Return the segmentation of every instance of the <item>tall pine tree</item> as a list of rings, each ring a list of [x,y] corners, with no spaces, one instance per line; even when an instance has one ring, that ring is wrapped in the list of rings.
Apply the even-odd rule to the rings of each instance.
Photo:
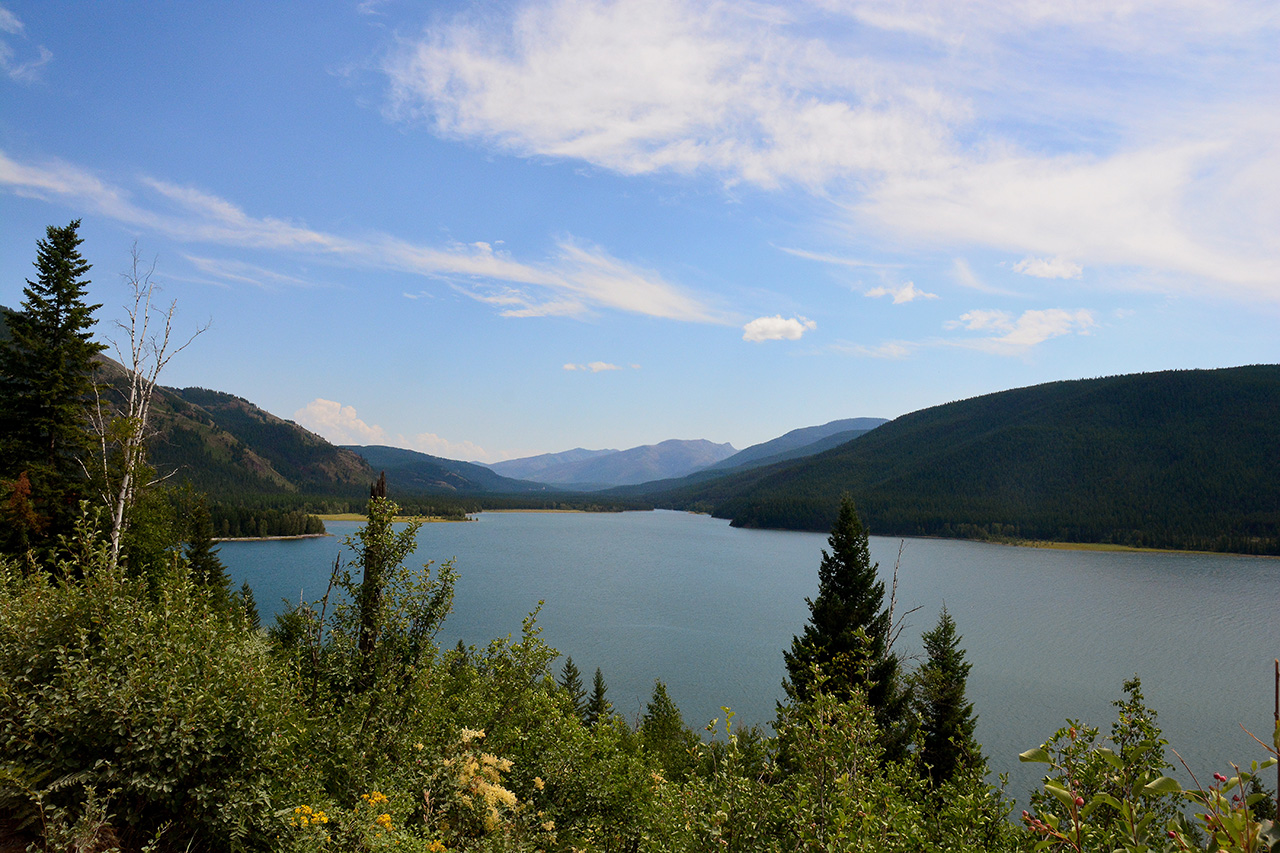
[[[965,661],[965,652],[959,644],[961,638],[956,632],[955,622],[944,605],[935,628],[921,636],[927,658],[915,674],[914,704],[921,720],[921,758],[935,787],[942,785],[964,769],[980,766],[983,760],[980,747],[973,737],[977,718],[966,696],[966,684],[971,665]]]
[[[192,582],[206,589],[215,605],[225,609],[231,601],[230,580],[218,555],[218,550],[215,546],[211,514],[203,497],[192,496],[187,502],[185,523],[186,529],[185,557]]]
[[[783,684],[792,701],[807,702],[819,690],[813,679],[815,668],[823,679],[821,690],[846,700],[856,688],[863,690],[886,736],[886,753],[890,758],[902,755],[906,746],[907,697],[899,681],[899,658],[889,650],[890,613],[884,606],[884,583],[878,577],[878,564],[871,561],[867,534],[849,494],[842,498],[838,515],[828,540],[831,551],[823,550],[819,571],[818,598],[806,600],[812,615],[801,636],[793,637],[792,648],[783,652],[789,678]]]
[[[607,686],[603,678],[601,669],[597,668],[594,675],[592,692],[587,701],[585,719],[588,726],[594,726],[600,721],[608,718],[612,712],[612,705],[606,698]]]
[[[573,662],[572,657],[568,656],[565,661],[559,681],[560,686],[565,690],[573,706],[575,714],[585,722],[586,716],[586,693],[581,678],[580,671]]]
[[[106,347],[92,341],[93,315],[100,306],[85,303],[89,264],[79,253],[78,219],[63,228],[48,226],[46,238],[37,242],[37,281],[27,280],[22,308],[4,315],[11,336],[0,344],[0,473],[12,512],[6,513],[5,550],[22,551],[55,541],[57,534],[67,531],[82,493],[91,444],[87,421],[93,388],[94,357]]]

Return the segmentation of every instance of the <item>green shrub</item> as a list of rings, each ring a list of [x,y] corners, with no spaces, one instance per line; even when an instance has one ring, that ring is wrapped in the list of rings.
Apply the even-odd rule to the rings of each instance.
[[[6,567],[0,589],[0,731],[7,798],[12,808],[30,819],[43,807],[75,811],[96,791],[96,807],[112,814],[115,833],[136,843],[162,833],[175,845],[194,840],[194,849],[258,847],[276,828],[275,805],[301,730],[295,683],[274,665],[265,640],[228,615],[179,568],[160,578],[156,589],[148,590],[149,582],[108,568],[105,545],[89,518],[83,519],[76,538],[62,556],[79,568],[83,579],[54,581],[39,571],[23,577]]]

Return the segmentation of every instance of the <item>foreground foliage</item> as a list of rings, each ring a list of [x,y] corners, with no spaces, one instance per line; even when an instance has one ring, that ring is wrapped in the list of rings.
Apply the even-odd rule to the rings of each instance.
[[[944,781],[921,762],[931,751],[920,741],[899,761],[886,760],[884,734],[865,688],[842,681],[837,692],[818,667],[810,673],[808,698],[781,706],[773,735],[735,725],[729,708],[703,738],[693,736],[660,681],[637,731],[609,710],[600,677],[598,705],[591,709],[579,677],[555,679],[557,654],[541,640],[534,611],[518,634],[484,646],[439,649],[433,639],[453,600],[453,567],[407,567],[414,528],[392,525],[396,504],[375,496],[326,597],[285,613],[269,632],[253,630],[235,598],[196,581],[181,558],[142,577],[110,564],[107,541],[90,512],[58,551],[56,571],[25,574],[6,564],[0,578],[0,813],[12,814],[39,850],[741,851],[958,851],[1187,849],[1199,841],[1187,825],[1168,836],[1170,781],[1163,781],[1159,734],[1134,682],[1107,753],[1079,723],[1028,757],[1049,763],[1050,783],[1023,826],[1009,819],[1011,800],[984,780],[985,767],[969,745]],[[1205,843],[1224,850],[1261,850],[1270,830],[1229,796],[1250,777],[1238,774],[1198,793]],[[943,630],[937,639],[950,650],[954,635]]]

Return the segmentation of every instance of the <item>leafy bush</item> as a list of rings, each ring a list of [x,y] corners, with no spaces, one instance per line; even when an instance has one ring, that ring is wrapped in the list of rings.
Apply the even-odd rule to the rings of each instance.
[[[54,581],[39,571],[23,577],[7,566],[0,581],[0,741],[3,745],[4,797],[29,822],[53,808],[75,815],[92,804],[113,814],[114,831],[126,840],[140,841],[159,835],[225,849],[259,846],[276,823],[271,807],[289,774],[293,750],[301,732],[295,685],[287,672],[275,667],[266,642],[215,604],[178,569],[162,579],[154,599],[146,581],[109,568],[105,540],[97,534],[93,517],[86,517],[60,557],[65,569],[74,564],[83,579]]]

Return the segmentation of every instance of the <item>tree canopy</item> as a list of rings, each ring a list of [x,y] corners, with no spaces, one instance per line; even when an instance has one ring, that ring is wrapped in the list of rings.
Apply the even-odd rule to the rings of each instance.
[[[11,553],[56,540],[56,535],[67,532],[82,490],[91,439],[86,426],[93,387],[94,359],[105,347],[93,341],[94,312],[101,306],[85,301],[90,265],[80,254],[79,219],[64,227],[48,226],[45,238],[37,242],[36,281],[27,280],[21,309],[4,314],[10,337],[0,343],[0,477],[6,481],[7,500],[5,549]]]
[[[855,690],[865,691],[868,703],[885,729],[895,728],[905,717],[905,696],[898,681],[899,659],[889,650],[890,614],[884,603],[885,584],[878,576],[878,564],[871,561],[867,534],[851,497],[845,494],[828,540],[831,550],[823,549],[819,572],[819,593],[815,599],[806,599],[811,614],[802,634],[793,638],[791,649],[783,652],[788,674],[784,687],[792,700],[809,701],[819,690],[847,700]],[[897,743],[889,754],[899,753],[906,743]]]

